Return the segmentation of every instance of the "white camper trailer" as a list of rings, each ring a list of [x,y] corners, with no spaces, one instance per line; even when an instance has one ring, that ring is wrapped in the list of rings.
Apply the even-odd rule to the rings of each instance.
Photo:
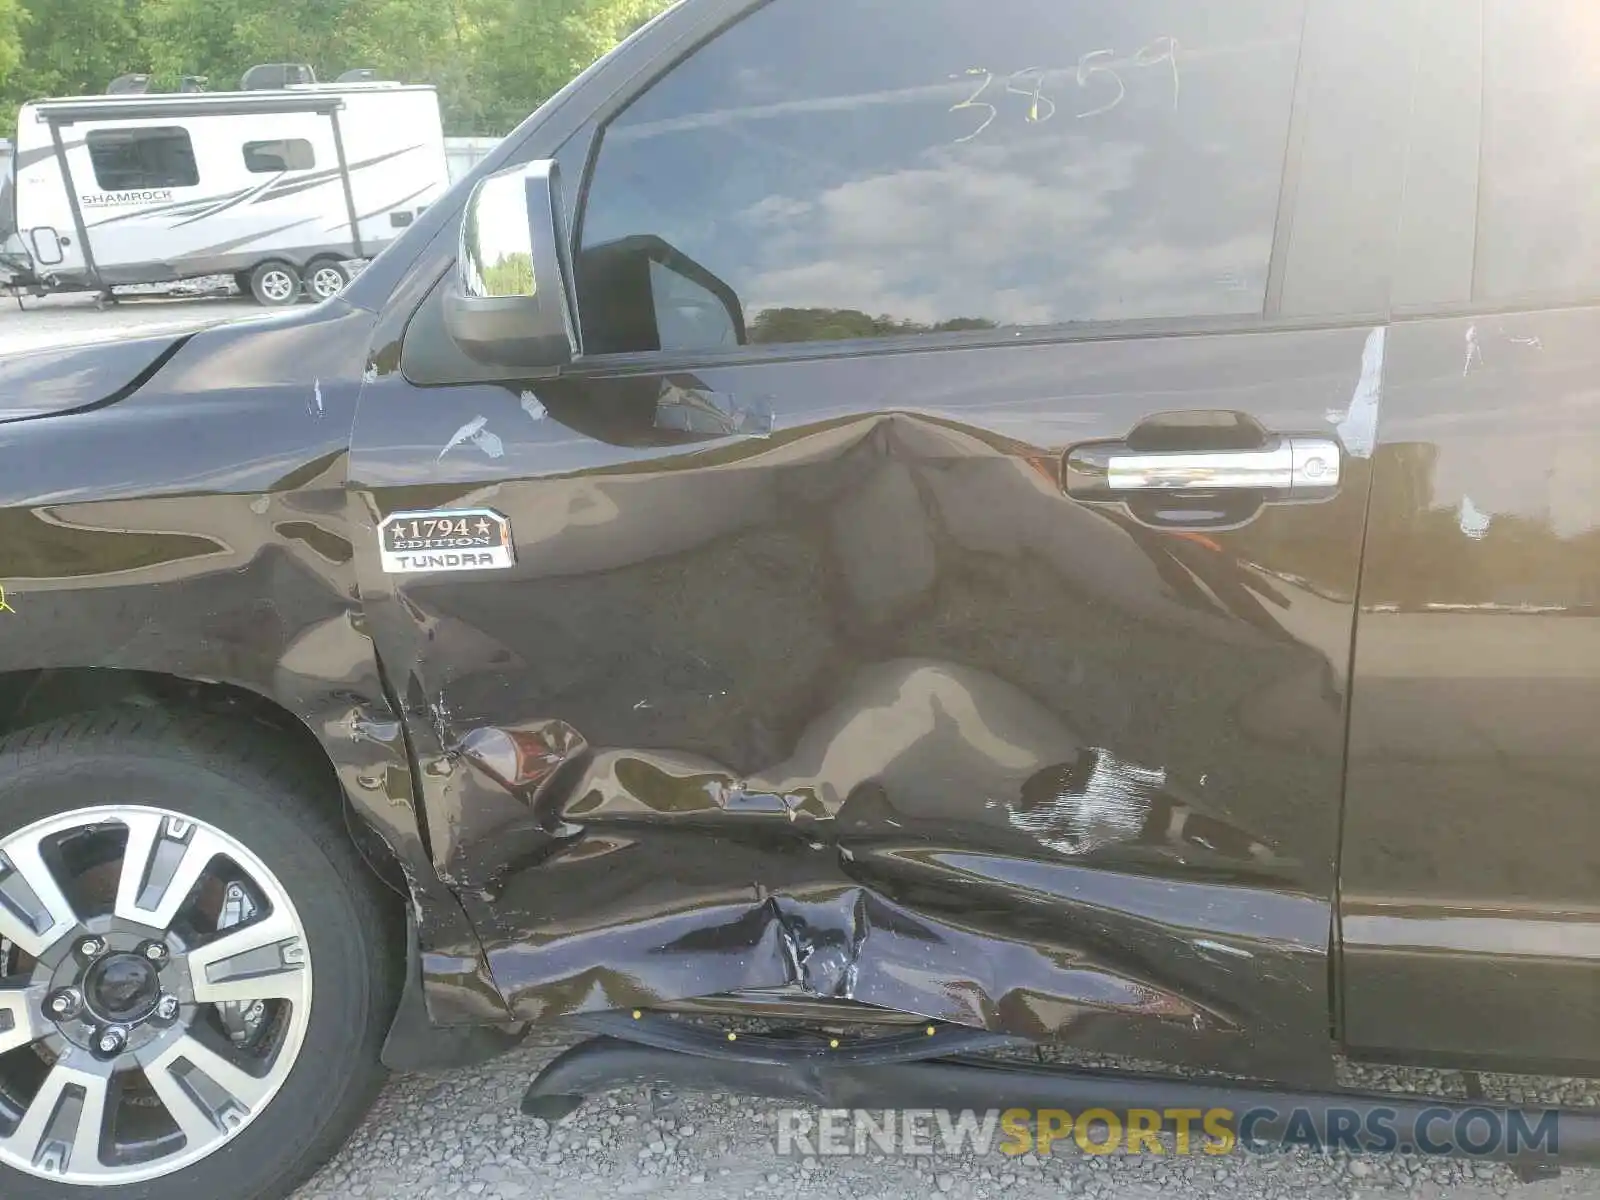
[[[263,304],[293,304],[304,291],[319,299],[336,292],[348,278],[344,262],[372,257],[449,186],[439,108],[433,87],[357,82],[236,92],[114,95],[41,101],[20,108],[12,168],[0,190],[0,264],[14,286],[101,290],[227,273]]]

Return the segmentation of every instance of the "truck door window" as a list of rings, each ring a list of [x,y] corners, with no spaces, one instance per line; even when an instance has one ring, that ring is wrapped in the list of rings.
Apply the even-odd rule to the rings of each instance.
[[[245,142],[243,152],[246,169],[252,173],[274,173],[292,170],[309,170],[315,167],[315,156],[313,146],[309,140],[297,138],[266,141]]]
[[[101,129],[88,132],[86,141],[97,184],[104,191],[122,191],[195,186],[200,182],[190,134],[183,127],[169,126],[128,129]]]
[[[1484,82],[1479,229],[1473,294],[1482,301],[1544,296],[1575,296],[1600,294],[1600,217],[1594,201],[1600,190],[1600,144],[1593,135],[1600,118],[1600,74],[1594,67],[1600,48],[1600,8],[1590,0],[1489,0],[1484,12]]]
[[[728,322],[688,320],[661,270],[616,270],[617,246],[653,239],[724,284],[742,308],[743,341],[765,343],[900,337],[927,333],[1126,319],[1259,315],[1264,307],[1305,7],[1303,0],[1222,0],[1205,6],[1171,0],[958,3],[954,0],[774,0],[691,54],[646,90],[607,126],[587,193],[577,270],[586,349],[591,353],[720,347],[729,339]]]

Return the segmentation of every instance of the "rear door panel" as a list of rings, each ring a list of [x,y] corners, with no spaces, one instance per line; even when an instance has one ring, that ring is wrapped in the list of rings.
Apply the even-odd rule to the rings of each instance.
[[[1421,32],[1432,61],[1410,115],[1417,152],[1407,173],[1431,204],[1408,218],[1396,302],[1407,309],[1392,327],[1358,625],[1341,890],[1344,1038],[1358,1053],[1589,1071],[1600,1058],[1596,998],[1600,993],[1600,869],[1595,850],[1594,790],[1599,775],[1600,630],[1600,490],[1594,465],[1600,452],[1594,381],[1600,361],[1600,230],[1591,200],[1600,172],[1586,133],[1600,113],[1600,89],[1591,66],[1600,13],[1582,0],[1486,0],[1464,5],[1430,5]]]
[[[1600,311],[1589,309],[1402,322],[1392,330],[1383,437],[1377,452],[1355,671],[1342,893],[1346,1038],[1358,1050],[1553,1066],[1600,1062],[1595,1016],[1600,930],[1593,789],[1600,770],[1594,715],[1600,712],[1600,541],[1596,534],[1600,503],[1594,468],[1600,448],[1592,381],[1600,364]]]

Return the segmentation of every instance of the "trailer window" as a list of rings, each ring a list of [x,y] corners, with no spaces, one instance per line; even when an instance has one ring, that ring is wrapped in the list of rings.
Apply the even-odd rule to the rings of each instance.
[[[102,190],[115,191],[196,186],[200,182],[190,134],[182,127],[148,127],[135,129],[109,129],[89,131],[86,141],[97,183]]]
[[[248,142],[244,145],[243,152],[247,170],[253,173],[273,173],[291,170],[306,170],[315,167],[315,156],[312,144],[307,139],[277,139],[278,140]]]

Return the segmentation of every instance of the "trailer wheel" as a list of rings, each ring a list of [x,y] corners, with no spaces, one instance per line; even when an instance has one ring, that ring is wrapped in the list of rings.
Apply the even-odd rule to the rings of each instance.
[[[295,304],[301,296],[302,280],[299,272],[293,265],[280,261],[269,261],[257,265],[249,274],[250,291],[259,305],[274,307]]]
[[[341,260],[331,258],[313,260],[307,269],[306,276],[307,291],[313,301],[319,302],[337,296],[351,280],[351,273]]]

